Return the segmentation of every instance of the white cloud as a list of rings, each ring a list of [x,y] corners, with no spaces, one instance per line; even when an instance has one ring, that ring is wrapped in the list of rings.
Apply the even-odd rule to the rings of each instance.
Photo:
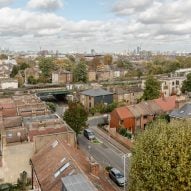
[[[62,0],[30,0],[27,5],[30,8],[34,9],[38,9],[48,11],[53,11],[57,9],[62,8],[63,4]]]
[[[0,0],[0,7],[2,7],[8,5],[14,1],[15,0]]]
[[[152,5],[152,4],[154,0],[118,0],[113,7],[113,9],[112,9],[115,14],[120,15],[130,15],[138,12],[141,11],[145,10],[148,6]]]
[[[77,21],[68,20],[62,16],[59,16],[54,13],[27,10],[10,8],[6,7],[0,9],[0,42],[1,46],[8,46],[15,49],[36,49],[40,46],[47,49],[56,49],[68,51],[73,50],[80,51],[94,48],[98,50],[112,51],[129,49],[134,47],[141,43],[143,44],[143,48],[157,48],[159,47],[165,49],[169,47],[172,48],[178,48],[186,46],[189,50],[191,44],[190,39],[191,23],[190,19],[191,0],[166,0],[162,1],[156,0],[151,1],[149,0],[133,0],[129,0],[128,6],[126,0],[124,0],[124,3],[122,7],[126,16],[127,13],[129,17],[119,16],[110,20],[100,21],[102,20],[92,21],[85,20]]]

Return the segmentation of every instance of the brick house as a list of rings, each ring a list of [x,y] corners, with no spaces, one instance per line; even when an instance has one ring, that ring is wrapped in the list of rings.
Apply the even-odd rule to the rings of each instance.
[[[119,107],[121,108],[117,108],[109,115],[111,116],[110,125],[111,128],[117,128],[124,127],[128,129],[129,131],[134,132],[135,122],[135,118],[134,116],[127,107]]]
[[[95,88],[97,89],[92,89],[86,90],[82,92],[80,92],[80,101],[85,107],[85,108],[89,109],[93,108],[98,104],[111,104],[113,101],[113,93],[110,92],[100,88]]]
[[[79,167],[77,163],[73,157],[72,158],[71,152],[72,148],[66,145],[66,143],[59,141],[61,140],[56,139],[56,140],[50,142],[46,145],[33,156],[30,161],[32,170],[32,189],[39,191],[41,190],[48,191],[57,191],[66,190],[66,187],[71,187],[72,182],[68,180],[72,178],[73,182],[78,177],[84,177],[84,172],[79,169]],[[81,186],[74,189],[75,187],[74,185],[72,186],[73,190],[80,190],[78,191],[84,190],[95,191],[97,190],[94,186],[90,181],[87,175],[83,182],[84,183],[82,189],[80,188]],[[75,181],[75,186],[78,182],[79,181]],[[85,159],[84,158],[84,162],[87,163]]]
[[[93,82],[96,81],[96,71],[88,71],[88,80],[89,82]]]
[[[170,96],[172,97],[165,98],[161,98],[153,100],[145,101],[138,104],[128,106],[119,108],[116,108],[111,114],[110,124],[110,128],[119,128],[122,123],[124,127],[128,129],[133,133],[137,132],[136,131],[141,129],[144,130],[145,126],[155,118],[155,116],[159,115],[163,113],[167,113],[173,110],[176,106],[176,96]],[[134,122],[131,121],[134,120]]]
[[[52,74],[52,83],[59,84],[61,83],[62,84],[72,83],[73,81],[73,73],[69,71],[63,70],[64,71],[60,71],[62,70],[54,72]]]

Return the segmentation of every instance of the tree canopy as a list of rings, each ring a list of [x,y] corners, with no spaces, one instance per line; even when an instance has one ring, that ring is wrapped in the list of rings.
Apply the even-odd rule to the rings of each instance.
[[[39,79],[39,81],[45,82],[49,82],[51,81],[52,71],[53,71],[55,66],[53,60],[53,58],[47,58],[41,57],[43,58],[40,58],[39,62],[39,66],[42,72],[42,74]]]
[[[63,118],[66,122],[76,133],[78,135],[82,129],[82,128],[86,127],[86,122],[88,118],[88,113],[85,109],[81,103],[74,102],[70,102],[72,103],[69,103],[69,107],[68,110],[65,111],[64,116]]]
[[[77,82],[87,82],[88,78],[87,73],[87,66],[85,62],[81,61],[76,65],[76,66],[74,70],[74,81]]]
[[[150,100],[158,98],[160,95],[160,83],[157,79],[152,76],[148,76],[148,77],[145,83],[145,87],[143,95],[142,99],[143,98],[145,100]]]
[[[152,191],[150,190],[159,191],[187,191],[191,190],[191,128],[191,124],[188,122],[178,121],[174,121],[170,123],[163,121],[158,120],[148,126],[145,131],[141,133],[136,137],[132,156],[131,161],[129,185],[129,191]]]
[[[184,94],[187,90],[187,92],[191,92],[191,73],[187,75],[187,79],[184,81],[183,82],[182,87],[182,91]]]

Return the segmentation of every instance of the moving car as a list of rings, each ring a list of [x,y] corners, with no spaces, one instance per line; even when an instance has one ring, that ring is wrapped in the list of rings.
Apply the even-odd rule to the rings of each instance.
[[[109,172],[109,177],[119,186],[123,187],[126,182],[125,179],[124,175],[117,169],[116,168],[112,168]]]
[[[92,140],[95,139],[95,134],[89,129],[84,129],[84,135],[88,140]]]

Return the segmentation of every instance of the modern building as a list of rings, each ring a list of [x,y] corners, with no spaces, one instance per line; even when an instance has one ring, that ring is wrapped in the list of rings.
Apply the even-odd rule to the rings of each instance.
[[[7,89],[17,89],[18,87],[18,80],[9,78],[4,78],[6,79],[1,79],[0,82],[0,89],[4,90]]]
[[[185,69],[180,69],[175,71],[175,76],[179,76],[180,77],[181,76],[186,77],[190,72],[191,74],[191,68],[183,68]]]
[[[182,76],[184,77],[176,77],[162,78],[160,79],[161,83],[161,91],[163,94],[163,95],[168,97],[172,95],[177,95],[181,93],[181,90],[183,82],[186,78],[187,77]]]
[[[113,93],[105,90],[101,88],[94,88],[96,89],[91,89],[80,92],[80,102],[86,107],[84,108],[90,109],[95,107],[96,105],[101,104],[111,104],[113,101]]]

